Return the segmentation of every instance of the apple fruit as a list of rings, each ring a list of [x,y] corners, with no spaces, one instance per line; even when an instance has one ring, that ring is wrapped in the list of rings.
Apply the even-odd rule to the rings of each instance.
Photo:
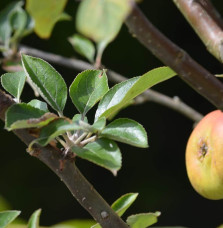
[[[197,125],[191,134],[187,144],[186,153],[186,167],[188,176],[191,183],[194,189],[201,195],[206,198],[214,200],[223,199],[223,111],[217,110],[206,115]]]

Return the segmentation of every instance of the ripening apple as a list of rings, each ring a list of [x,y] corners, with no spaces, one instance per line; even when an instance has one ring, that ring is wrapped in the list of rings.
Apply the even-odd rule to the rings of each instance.
[[[186,152],[186,166],[189,179],[192,185],[196,191],[204,197],[210,199],[214,200],[223,199],[223,111],[217,110],[210,113],[203,118],[198,124],[193,131],[188,141]]]

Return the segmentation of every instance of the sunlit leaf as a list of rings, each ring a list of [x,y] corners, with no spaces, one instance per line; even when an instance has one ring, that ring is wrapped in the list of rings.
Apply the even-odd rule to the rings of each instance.
[[[19,211],[2,211],[4,212],[0,212],[0,228],[4,228],[5,227],[13,221],[21,212]]]
[[[101,70],[86,70],[77,75],[77,76],[73,82],[70,87],[70,96],[74,104],[79,111],[81,113],[84,115],[101,99],[108,90],[108,86],[107,77],[105,71]]]
[[[119,110],[124,106],[131,100],[149,88],[176,75],[174,71],[167,67],[161,67],[152,70],[142,76],[132,78],[116,85],[107,92],[100,102],[98,108],[96,112],[95,119],[97,119],[103,116],[108,117]]]
[[[128,0],[85,0],[81,2],[77,13],[76,24],[77,30],[84,35],[92,39],[97,43],[108,43],[113,40],[119,31],[121,27],[123,22],[128,14],[130,10],[130,1]]]
[[[1,83],[4,89],[12,95],[19,101],[20,99],[21,94],[24,87],[25,82],[26,78],[25,72],[23,71],[19,71],[21,72],[10,73],[6,73],[1,76]]]
[[[41,209],[39,209],[35,211],[30,218],[28,222],[28,228],[38,228],[39,226],[39,218],[41,213]]]
[[[62,19],[62,14],[68,0],[28,0],[26,2],[26,9],[33,18],[34,18],[35,22],[35,26],[34,30],[37,34],[39,36],[42,38],[49,38],[55,25],[57,21]]]
[[[111,207],[119,216],[122,216],[125,212],[132,204],[136,199],[138,195],[138,193],[130,193],[126,194],[122,196],[113,203]]]
[[[101,136],[125,143],[138,147],[140,147],[144,148],[148,147],[147,133],[146,132],[142,125],[137,122],[136,121],[124,118],[122,118],[114,121],[106,126],[104,130],[100,133]]]
[[[121,154],[119,149],[116,143],[110,140],[106,139],[99,139],[94,142],[88,144],[84,147],[83,148],[77,147],[76,146],[71,148],[73,152],[82,158],[92,162],[109,170],[116,176],[117,172],[121,167]]]
[[[147,228],[147,227],[152,225],[157,222],[157,217],[160,216],[160,212],[156,212],[154,213],[143,213],[129,216],[127,219],[127,224],[132,228]]]
[[[67,96],[67,88],[64,80],[60,74],[48,63],[41,59],[22,54],[22,61],[25,72],[35,88],[47,103],[54,109],[60,113],[62,113],[63,110],[66,102]]]
[[[89,62],[93,62],[94,60],[95,52],[95,48],[93,43],[88,39],[78,34],[75,34],[69,38],[69,41],[72,45],[75,51],[81,55],[89,60]]]

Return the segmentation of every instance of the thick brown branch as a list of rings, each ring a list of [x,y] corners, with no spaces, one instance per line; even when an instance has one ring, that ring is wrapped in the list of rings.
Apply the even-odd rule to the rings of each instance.
[[[202,95],[218,108],[223,110],[223,84],[213,75],[191,58],[187,53],[172,42],[166,37],[157,29],[153,26],[141,11],[135,4],[132,11],[132,12],[125,22],[132,34],[148,49],[158,58],[165,64],[171,67],[174,71],[178,73],[180,77],[199,93]]]
[[[209,52],[213,55],[221,62],[223,62],[223,31],[221,27],[221,20],[219,16],[217,18],[217,13],[210,2],[206,0],[173,0],[173,1],[179,9],[190,24],[207,48]]]
[[[120,217],[116,214],[85,178],[80,172],[73,161],[67,159],[63,161],[62,155],[60,150],[51,146],[43,147],[36,145],[35,149],[33,150],[32,155],[36,157],[49,167],[64,183],[68,188],[73,195],[78,201],[92,216],[96,221],[100,223],[103,228],[115,228],[113,227],[122,228],[128,228],[128,225],[122,221]],[[4,121],[5,117],[5,112],[14,102],[11,97],[7,95],[2,91],[0,89],[0,119]],[[34,139],[27,130],[17,130],[13,132],[27,145]]]
[[[216,23],[223,30],[223,21],[220,14],[219,13],[215,8],[211,2],[210,0],[197,0],[197,1],[205,10]]]
[[[189,106],[178,99],[173,99],[165,95],[155,91],[151,89],[149,89],[141,95],[136,98],[136,104],[142,103],[146,101],[154,102],[170,108],[181,113],[182,114],[186,116],[195,122],[197,122],[201,120],[203,116],[195,110],[190,107]],[[88,69],[92,69],[95,67],[88,63],[80,60],[75,59],[71,59],[58,55],[39,50],[25,46],[21,45],[20,47],[20,51],[24,53],[28,54],[41,58],[45,59],[45,60],[55,64],[63,66],[80,71],[82,71]],[[127,80],[127,78],[111,70],[108,70],[108,72],[109,80],[115,83],[121,82],[122,81]]]

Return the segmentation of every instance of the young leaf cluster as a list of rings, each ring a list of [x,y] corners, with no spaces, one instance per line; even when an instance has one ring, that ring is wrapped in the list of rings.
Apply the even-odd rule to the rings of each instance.
[[[7,110],[5,126],[7,130],[12,130],[26,128],[35,128],[37,138],[28,146],[31,151],[34,143],[44,146],[52,142],[59,143],[64,149],[66,155],[68,151],[81,158],[92,162],[111,171],[115,175],[121,167],[122,159],[121,153],[119,148],[115,141],[125,143],[134,146],[144,148],[148,147],[147,136],[146,132],[142,125],[133,120],[125,118],[119,118],[106,125],[106,120],[128,104],[133,99],[138,95],[150,87],[175,75],[173,71],[166,67],[157,68],[139,77],[132,78],[109,89],[107,77],[105,70],[86,70],[77,75],[69,88],[69,94],[72,101],[79,113],[75,114],[73,118],[69,118],[64,116],[63,112],[67,99],[68,90],[65,82],[61,75],[49,64],[41,59],[22,54],[22,63],[24,71],[15,73],[7,73],[1,76],[1,81],[2,85],[9,93],[15,97],[16,103]],[[32,87],[39,93],[45,102],[35,99],[27,103],[21,103],[20,98],[26,78],[31,83]],[[95,119],[93,123],[88,122],[86,115],[99,101],[99,104],[95,114]],[[57,113],[49,112],[48,106],[52,109]]]
[[[15,1],[10,4],[4,9],[0,12],[0,42],[1,44],[0,49],[4,52],[8,51],[11,48],[15,48],[20,40],[25,36],[31,33],[33,29],[34,25],[34,21],[30,16],[22,7],[24,3],[22,2],[24,1]]]

